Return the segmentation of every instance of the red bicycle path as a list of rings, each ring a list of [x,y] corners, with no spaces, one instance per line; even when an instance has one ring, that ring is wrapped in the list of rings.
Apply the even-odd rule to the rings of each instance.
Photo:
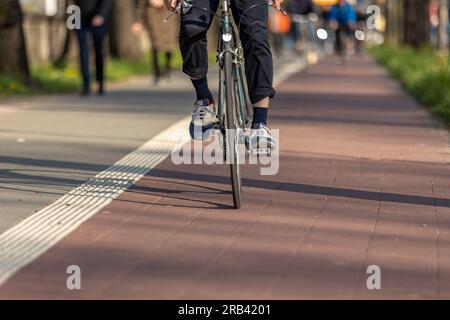
[[[450,298],[450,188],[448,132],[394,81],[384,69],[367,56],[352,57],[347,65],[336,65],[329,58],[289,78],[279,86],[270,111],[271,127],[280,129],[280,169],[276,176],[260,176],[258,165],[243,166],[243,209],[233,211],[228,165],[176,165],[168,158],[122,195],[47,252],[13,276],[0,289],[0,299],[346,299]],[[66,268],[77,264],[81,270],[81,290],[68,290]],[[378,265],[381,271],[381,290],[369,290],[367,286],[367,266]]]

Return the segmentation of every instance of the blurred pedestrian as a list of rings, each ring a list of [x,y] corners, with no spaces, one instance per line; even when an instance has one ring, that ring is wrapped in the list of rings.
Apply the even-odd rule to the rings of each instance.
[[[290,27],[290,20],[289,16],[283,15],[280,11],[276,10],[270,10],[269,13],[269,30],[272,37],[273,46],[276,56],[280,58],[283,48],[283,44],[285,36],[289,33]]]
[[[168,16],[168,12],[164,5],[164,0],[139,0],[138,7],[138,22],[133,25],[133,30],[135,33],[142,29],[142,25],[144,25],[148,31],[152,48],[151,53],[151,57],[155,80],[156,85],[162,77],[169,77],[172,69],[172,62],[174,53],[178,48],[178,33],[179,35],[178,19],[170,19],[164,23],[164,18]],[[164,70],[162,67],[160,61],[160,54],[163,54],[165,61]]]
[[[292,17],[291,22],[291,26],[289,34],[294,43],[294,44],[303,39],[301,38],[307,36],[303,34],[300,25],[297,18],[299,16],[306,16],[309,14],[314,12],[315,10],[314,4],[312,0],[288,0],[286,8],[286,12]]]
[[[91,91],[90,84],[89,51],[89,36],[92,35],[95,53],[96,76],[96,80],[98,84],[98,95],[104,95],[104,50],[103,46],[105,37],[108,31],[108,20],[111,9],[112,8],[113,0],[75,0],[75,4],[81,8],[81,29],[76,31],[80,50],[80,64],[83,82],[82,95],[89,95]]]

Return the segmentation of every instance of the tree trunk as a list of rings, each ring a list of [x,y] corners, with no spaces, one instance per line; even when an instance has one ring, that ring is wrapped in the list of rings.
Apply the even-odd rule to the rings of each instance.
[[[386,0],[386,37],[388,42],[395,44],[405,44],[416,48],[430,44],[430,25],[429,8],[430,0]]]
[[[404,43],[413,47],[418,48],[430,44],[430,31],[429,8],[429,0],[407,0],[403,2],[404,10],[405,21],[404,28]]]
[[[447,28],[449,20],[448,19],[448,4],[447,0],[440,0],[439,15],[439,34],[438,38],[439,44],[438,46],[439,50],[445,50],[446,48],[447,34]]]
[[[72,35],[71,33],[73,33],[67,28],[66,27],[66,32],[64,40],[64,44],[61,51],[54,61],[52,61],[54,66],[57,67],[64,67],[66,64],[68,55],[70,51]],[[68,6],[72,4],[69,0],[65,0],[64,3],[64,9],[68,8]],[[64,14],[65,19],[68,18]]]
[[[2,45],[2,50],[0,50],[0,72],[8,72],[21,74],[27,83],[31,82],[25,39],[22,23],[23,18],[19,0],[13,0],[0,3],[0,42]]]
[[[450,51],[450,0],[443,0],[448,2],[446,3],[447,11],[447,23],[446,28],[448,28],[446,33],[447,37],[448,50]]]
[[[386,37],[388,42],[392,44],[399,44],[403,43],[404,39],[403,40],[404,32],[404,14],[403,10],[404,10],[403,0],[388,0],[386,3]]]
[[[56,67],[63,67],[66,65],[67,61],[67,57],[70,51],[72,35],[70,30],[66,30],[66,32],[63,49],[62,50],[58,57],[53,61],[53,65]]]
[[[110,36],[109,42],[111,55],[116,58],[131,59],[131,60],[140,58],[141,54],[138,46],[138,42],[135,37],[131,32],[131,28],[135,18],[135,11],[136,9],[134,1],[124,0],[116,0],[113,5],[112,14]]]

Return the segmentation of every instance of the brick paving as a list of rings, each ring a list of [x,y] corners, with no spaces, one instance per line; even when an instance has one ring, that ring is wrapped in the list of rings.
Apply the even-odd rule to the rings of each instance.
[[[369,57],[353,57],[347,66],[336,65],[327,59],[293,76],[278,88],[278,95],[271,110],[271,127],[280,129],[280,173],[275,176],[260,176],[256,166],[244,166],[244,207],[238,211],[232,210],[228,166],[185,165],[176,166],[168,159],[111,204],[41,257],[14,276],[0,290],[0,298],[82,299],[318,299],[328,298],[341,299],[411,299],[450,298],[450,146],[447,132],[378,65]],[[66,267],[75,264],[82,269],[82,291],[66,290]],[[366,269],[370,264],[381,267],[381,290],[368,290]]]

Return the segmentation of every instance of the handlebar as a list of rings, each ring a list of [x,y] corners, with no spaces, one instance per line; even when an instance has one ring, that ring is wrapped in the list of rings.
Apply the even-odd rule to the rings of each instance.
[[[193,6],[192,1],[190,0],[179,0],[177,3],[177,4],[176,8],[174,12],[181,15],[185,15],[186,14],[190,11]]]
[[[193,6],[192,1],[193,0],[178,0],[175,10],[167,17],[164,19],[164,23],[165,23],[176,14],[181,15],[179,16],[186,15],[192,8],[196,8],[204,11],[208,11],[216,15],[216,13],[207,8],[197,7],[198,6]],[[266,5],[270,6],[279,11],[285,16],[287,16],[287,12],[282,8],[277,9],[274,5],[274,1],[272,0],[266,0],[266,2],[264,3],[256,4],[251,6],[244,11],[244,13],[253,8],[260,5]]]

